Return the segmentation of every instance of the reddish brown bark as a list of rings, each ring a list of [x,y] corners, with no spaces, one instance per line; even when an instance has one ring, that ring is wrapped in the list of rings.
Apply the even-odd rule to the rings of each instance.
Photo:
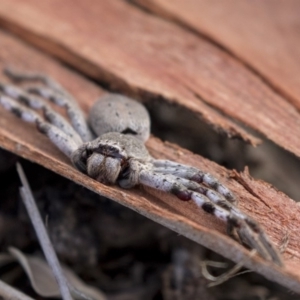
[[[225,48],[248,65],[255,72],[259,73],[268,84],[281,93],[298,109],[300,109],[300,78],[299,74],[300,64],[300,34],[299,30],[300,22],[300,2],[296,0],[288,0],[284,1],[276,0],[255,1],[239,0],[220,1],[216,0],[209,1],[201,0],[135,0],[140,4],[157,13],[185,25],[207,37],[215,43]]]
[[[213,174],[232,189],[238,195],[240,208],[259,222],[275,244],[279,245],[284,235],[288,234],[289,242],[283,256],[285,267],[280,268],[263,260],[258,256],[251,257],[246,249],[228,237],[225,232],[226,226],[211,216],[198,209],[190,202],[181,202],[172,196],[150,190],[137,189],[129,190],[122,190],[117,187],[109,187],[97,182],[74,169],[67,158],[54,147],[42,134],[38,133],[34,126],[26,124],[1,108],[0,113],[0,146],[25,158],[42,165],[98,193],[116,201],[165,226],[237,262],[243,261],[246,266],[262,274],[268,278],[286,286],[295,291],[300,293],[300,241],[298,230],[300,223],[300,209],[295,202],[263,182],[253,180],[247,173],[239,175],[235,174],[201,157],[179,147],[168,143],[163,143],[157,139],[152,137],[147,144],[152,156],[166,158],[192,165]],[[1,46],[0,51],[0,67],[10,64],[27,69],[40,71],[49,74],[55,78],[75,96],[86,111],[96,98],[103,93],[97,86],[78,75],[68,70],[52,59],[26,46],[19,41],[4,33],[0,33]],[[5,80],[2,74],[0,80]]]
[[[0,18],[2,25],[8,28],[45,51],[54,54],[89,75],[135,94],[145,100],[149,95],[153,97],[162,96],[165,100],[175,102],[196,113],[219,130],[224,131],[229,135],[240,137],[253,143],[257,142],[236,125],[231,122],[230,118],[240,121],[265,135],[280,146],[300,156],[300,140],[295,138],[300,132],[298,124],[299,114],[295,108],[244,65],[227,53],[201,37],[168,22],[146,13],[123,1],[89,0],[83,3],[79,2],[73,3],[49,0],[38,1],[2,0],[0,6]],[[226,116],[220,116],[219,111]]]

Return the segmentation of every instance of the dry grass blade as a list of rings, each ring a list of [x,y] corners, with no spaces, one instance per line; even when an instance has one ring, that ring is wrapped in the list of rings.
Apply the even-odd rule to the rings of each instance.
[[[202,271],[203,276],[207,279],[214,282],[209,283],[207,287],[212,287],[218,285],[219,285],[236,276],[246,273],[251,272],[250,270],[242,271],[244,272],[239,272],[244,266],[243,267],[243,262],[240,262],[227,271],[222,274],[218,276],[214,276],[210,274],[207,268],[209,266],[220,267],[224,268],[224,264],[222,263],[206,261],[200,261],[200,264]],[[254,255],[256,254],[256,250],[252,250],[250,255]]]
[[[24,123],[4,110],[0,109],[0,146],[25,158],[40,164],[51,170],[76,182],[99,194],[114,200],[171,229],[211,249],[236,262],[244,261],[246,268],[259,272],[268,278],[284,285],[295,291],[300,293],[300,238],[298,232],[300,224],[300,208],[290,199],[263,182],[254,180],[246,174],[237,175],[231,179],[232,173],[216,164],[179,147],[168,143],[164,143],[152,137],[147,143],[147,147],[152,155],[157,158],[165,158],[194,166],[215,176],[239,197],[239,208],[259,222],[273,242],[278,245],[282,237],[282,233],[289,232],[290,241],[283,256],[285,268],[280,268],[264,260],[257,256],[251,257],[249,251],[226,235],[226,227],[224,223],[218,221],[213,217],[196,208],[192,203],[179,201],[172,196],[150,190],[145,191],[140,189],[122,190],[117,187],[106,186],[88,177],[74,169],[69,160],[52,145],[44,136],[37,132],[35,127]],[[53,60],[32,49],[13,38],[0,32],[1,47],[0,52],[0,66],[1,70],[5,65],[14,65],[21,69],[34,70],[49,74],[59,82],[78,99],[80,105],[86,110],[90,107],[93,101],[103,93],[101,89],[77,74],[68,70]],[[241,182],[247,184],[247,190],[236,180],[238,175],[242,177]],[[0,75],[0,81],[5,78]]]
[[[1,299],[5,299],[24,300],[34,300],[33,298],[29,297],[26,295],[17,290],[0,280],[0,293]]]
[[[37,256],[28,255],[23,253],[19,250],[10,246],[9,251],[10,255],[11,254],[10,258],[19,262],[23,269],[26,273],[30,281],[33,288],[38,295],[48,298],[58,298],[61,294],[56,280],[51,269],[45,260]],[[63,271],[70,285],[71,292],[75,299],[80,300],[105,300],[106,298],[102,292],[95,288],[91,286],[86,285],[72,270],[62,265]]]
[[[51,242],[44,225],[33,196],[30,187],[28,183],[24,172],[20,164],[17,162],[17,170],[23,186],[19,189],[24,203],[34,228],[43,251],[48,262],[51,267],[60,289],[63,300],[71,300],[73,299],[70,293],[67,280],[63,272]]]

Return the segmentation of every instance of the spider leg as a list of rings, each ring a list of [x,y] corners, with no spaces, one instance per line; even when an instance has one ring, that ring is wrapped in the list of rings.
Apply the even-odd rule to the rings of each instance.
[[[234,204],[236,203],[236,199],[232,192],[228,188],[222,184],[214,177],[210,174],[193,167],[181,164],[168,160],[158,160],[154,159],[152,162],[157,173],[164,173],[171,174],[178,177],[185,178],[198,183],[202,183],[208,186],[216,191],[225,197],[229,201]]]
[[[5,69],[4,71],[7,76],[13,80],[18,82],[39,81],[45,84],[47,86],[40,86],[30,87],[27,91],[38,95],[52,102],[57,105],[65,108],[72,125],[81,138],[84,142],[93,140],[94,136],[87,124],[85,117],[82,111],[77,103],[71,95],[54,80],[50,77],[46,75],[37,73],[22,73],[18,71],[11,69]]]
[[[280,260],[281,261],[277,252],[274,248],[264,232],[257,222],[256,222],[248,216],[242,213],[235,205],[230,202],[221,194],[203,186],[197,183],[184,178],[177,177],[176,181],[182,184],[187,188],[205,195],[208,198],[214,203],[219,206],[229,211],[239,219],[244,221],[245,224],[237,232],[241,240],[245,240],[248,245],[257,245],[255,248],[259,247],[265,249],[259,252],[265,251],[271,256],[273,260],[280,264]],[[231,222],[228,222],[228,231],[232,234],[234,227]],[[259,246],[260,243],[263,246]],[[251,234],[251,232],[256,234]]]
[[[68,92],[57,82],[50,77],[44,74],[35,72],[20,72],[20,71],[10,67],[6,67],[8,68],[4,68],[4,74],[10,78],[12,80],[17,82],[32,81],[38,81],[42,83],[55,91],[60,93],[63,94],[68,95]]]
[[[81,138],[71,125],[69,124],[65,118],[55,111],[48,105],[44,101],[25,92],[19,88],[12,85],[4,84],[0,82],[0,92],[7,96],[16,100],[22,104],[26,105],[26,106],[36,110],[38,109],[42,109],[46,120],[60,129],[78,143],[82,143]]]
[[[11,112],[23,120],[29,123],[35,123],[39,131],[47,136],[66,156],[71,157],[71,154],[81,145],[72,139],[65,133],[54,125],[46,121],[38,114],[33,110],[19,103],[15,100],[9,97],[0,94],[0,104],[7,110]]]
[[[248,225],[252,230],[252,231],[256,232],[265,248],[272,257],[273,259],[273,261],[277,262],[278,265],[282,265],[282,262],[280,257],[278,253],[266,235],[263,230],[260,226],[256,221],[249,217],[248,216],[245,220]]]
[[[280,264],[281,262],[279,255],[270,241],[258,223],[254,220],[248,216],[244,214],[236,207],[234,203],[227,201],[229,197],[221,197],[225,195],[219,192],[215,192],[211,190],[206,190],[204,187],[204,192],[207,197],[212,201],[218,205],[230,211],[235,214],[238,218],[243,219],[247,224],[249,228],[259,236],[259,240],[260,242],[266,250],[271,256],[273,260]],[[195,189],[191,185],[191,181],[184,179],[183,183],[186,187],[190,189]],[[249,236],[249,234],[243,234],[242,231],[238,231],[240,238],[245,239],[245,236]],[[201,187],[195,190],[202,193],[203,187],[199,186]],[[228,230],[231,230],[230,226],[228,226]],[[254,243],[251,242],[250,245]]]
[[[263,257],[268,260],[272,261],[281,266],[282,262],[278,254],[274,248],[272,247],[271,252],[270,250],[265,244],[263,239],[262,239],[261,235],[254,231],[252,229],[248,224],[247,221],[241,219],[233,213],[230,220],[229,224],[234,228],[235,228],[239,237],[242,242],[254,249]],[[269,243],[271,246],[270,242]]]
[[[219,219],[226,222],[229,227],[235,228],[241,239],[248,244],[251,248],[256,249],[261,256],[268,260],[273,261],[279,265],[282,264],[279,256],[277,252],[273,247],[262,230],[256,222],[241,212],[221,194],[211,190],[209,193],[208,189],[195,182],[182,178],[176,177],[171,174],[163,174],[155,171],[157,169],[145,168],[142,167],[139,175],[139,183],[165,192],[173,194],[179,199],[184,201],[193,200],[197,206],[201,208],[206,212],[215,216]]]
[[[207,197],[211,201],[220,207],[221,207],[227,210],[234,210],[235,206],[225,198],[225,196],[208,187],[190,180],[185,178],[180,177],[176,177],[172,174],[169,174],[159,173],[165,176],[168,175],[172,175],[176,180],[176,182],[181,184],[186,188],[191,191],[194,191],[198,193],[202,194]],[[154,169],[154,172],[156,172],[156,169]]]

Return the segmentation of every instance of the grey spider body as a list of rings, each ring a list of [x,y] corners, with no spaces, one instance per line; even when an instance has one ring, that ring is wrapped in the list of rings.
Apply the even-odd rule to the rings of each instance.
[[[144,106],[137,102],[125,96],[118,94],[106,94],[94,103],[89,112],[88,121],[91,128],[98,138],[95,139],[80,146],[77,150],[72,153],[71,160],[76,167],[98,181],[108,184],[118,184],[124,188],[130,188],[138,184],[137,176],[133,176],[133,172],[132,160],[139,161],[143,163],[150,161],[150,154],[143,143],[149,138],[150,132],[150,118],[148,113]],[[127,172],[126,179],[124,173]]]
[[[74,166],[80,171],[101,182],[108,184],[117,184],[123,188],[131,188],[137,185],[148,186],[174,195],[181,200],[186,201],[190,200],[205,211],[226,222],[231,233],[236,235],[242,242],[255,249],[263,257],[280,265],[282,264],[280,257],[276,250],[264,232],[256,222],[237,208],[234,194],[228,188],[211,175],[193,167],[166,160],[155,159],[148,152],[144,143],[149,137],[150,127],[150,120],[146,109],[140,104],[122,95],[110,94],[97,101],[91,109],[87,122],[75,99],[57,83],[47,76],[41,74],[31,73],[23,74],[10,70],[6,70],[6,74],[15,81],[41,81],[45,86],[33,86],[25,90],[8,84],[0,84],[0,103],[5,109],[10,111],[25,121],[35,123],[40,132],[44,134],[66,155],[70,158]],[[70,124],[59,114],[52,109],[44,99],[48,99],[54,103],[65,108],[71,123]],[[42,108],[44,118],[34,111]]]
[[[95,103],[89,112],[88,121],[93,130],[98,137],[105,133],[113,132],[117,132],[125,134],[131,134],[144,142],[149,138],[150,132],[150,118],[148,113],[144,106],[129,98],[118,94],[107,94]]]

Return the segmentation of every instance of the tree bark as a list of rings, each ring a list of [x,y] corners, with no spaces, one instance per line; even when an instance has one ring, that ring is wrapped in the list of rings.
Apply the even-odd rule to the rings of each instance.
[[[215,128],[231,137],[240,138],[252,144],[257,144],[258,140],[233,121],[237,120],[264,134],[282,147],[296,154],[300,154],[300,140],[293,137],[299,136],[299,114],[295,107],[236,59],[210,42],[176,25],[146,13],[122,1],[90,0],[81,7],[69,1],[42,0],[38,1],[2,0],[0,4],[0,24],[33,45],[69,64],[85,75],[109,84],[111,88],[137,97],[144,101],[150,101],[156,98],[181,105],[198,115]],[[285,267],[280,268],[256,256],[252,257],[245,248],[227,236],[225,225],[188,202],[182,202],[171,196],[148,189],[123,190],[103,185],[75,170],[68,159],[31,125],[25,123],[0,108],[0,146],[25,158],[40,164],[102,195],[114,200],[171,229],[211,249],[236,262],[244,262],[245,266],[295,291],[300,293],[300,238],[298,232],[300,224],[300,207],[292,200],[266,183],[252,179],[247,172],[237,174],[201,157],[170,143],[164,143],[152,136],[147,144],[150,152],[156,158],[165,158],[191,165],[212,174],[234,191],[238,197],[240,209],[260,223],[273,242],[279,246],[284,236],[288,236],[289,242],[283,256]],[[78,74],[67,69],[51,58],[31,48],[9,34],[0,32],[0,67],[12,65],[22,69],[36,70],[51,75],[75,96],[85,112],[103,92],[99,87]]]

